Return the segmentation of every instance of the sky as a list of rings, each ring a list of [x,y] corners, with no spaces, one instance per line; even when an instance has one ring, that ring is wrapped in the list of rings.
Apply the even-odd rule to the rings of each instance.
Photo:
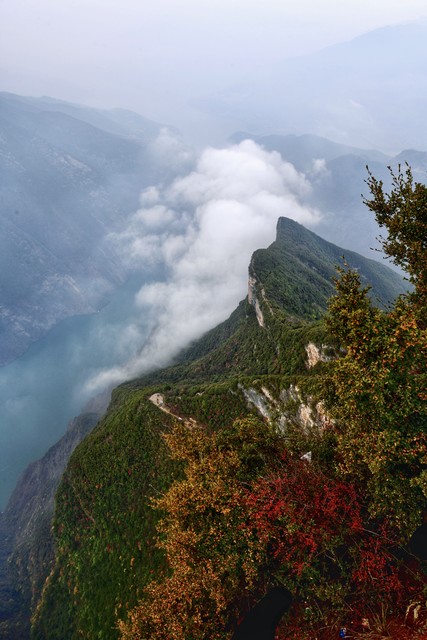
[[[212,137],[216,129],[194,106],[194,100],[249,78],[260,76],[266,68],[287,58],[312,52],[329,45],[350,39],[375,28],[427,16],[426,0],[374,0],[325,0],[321,3],[316,0],[157,0],[153,2],[132,0],[0,0],[0,89],[26,95],[48,95],[93,106],[129,108],[157,121],[186,129],[211,127]]]

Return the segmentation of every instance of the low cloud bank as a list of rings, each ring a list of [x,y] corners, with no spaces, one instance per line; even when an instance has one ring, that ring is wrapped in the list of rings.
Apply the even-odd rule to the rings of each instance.
[[[132,216],[126,229],[119,233],[110,235],[109,240],[119,251],[128,268],[141,269],[147,272],[163,270],[164,280],[143,286],[135,297],[142,314],[151,321],[151,333],[144,345],[135,345],[139,353],[124,366],[102,370],[87,382],[87,388],[94,392],[166,364],[186,345],[226,318],[246,293],[248,264],[254,250],[267,246],[274,240],[277,220],[283,215],[312,228],[320,218],[319,212],[306,204],[310,194],[310,182],[276,152],[268,152],[252,141],[246,140],[237,145],[221,149],[208,148],[201,154],[193,171],[164,187],[152,186],[141,193],[141,208]]]

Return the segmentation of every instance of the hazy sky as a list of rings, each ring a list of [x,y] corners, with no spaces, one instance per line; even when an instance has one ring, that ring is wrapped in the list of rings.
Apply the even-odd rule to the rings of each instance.
[[[185,120],[189,101],[255,75],[260,75],[266,67],[284,58],[314,51],[330,44],[349,39],[379,26],[417,19],[427,15],[425,0],[325,0],[321,3],[317,0],[157,0],[153,2],[137,0],[0,0],[0,89],[28,95],[49,95],[94,106],[131,108],[151,118],[180,126]]]

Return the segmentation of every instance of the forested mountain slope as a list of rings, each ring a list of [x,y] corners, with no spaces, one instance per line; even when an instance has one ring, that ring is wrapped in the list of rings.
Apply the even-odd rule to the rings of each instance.
[[[138,604],[146,586],[155,578],[160,578],[167,567],[165,553],[155,545],[158,511],[153,508],[151,499],[167,491],[173,482],[182,478],[183,463],[171,458],[164,436],[184,424],[184,433],[222,434],[235,443],[249,437],[254,439],[248,450],[248,471],[258,468],[263,437],[267,439],[268,457],[277,445],[277,435],[269,432],[277,424],[300,447],[309,443],[311,431],[317,432],[325,420],[318,398],[318,373],[334,352],[334,344],[321,320],[332,290],[331,278],[342,251],[290,220],[279,219],[277,240],[267,249],[255,253],[250,266],[249,295],[227,321],[190,346],[174,365],[123,385],[115,390],[109,412],[72,455],[58,490],[54,527],[56,542],[55,560],[34,617],[33,638],[118,638],[117,621],[126,619],[127,612]],[[406,288],[398,275],[379,264],[356,255],[344,252],[364,279],[374,281],[374,297],[386,303]],[[318,458],[327,460],[325,446],[311,443]],[[236,419],[243,430],[233,436],[229,430]]]
[[[48,99],[27,98],[0,92],[0,287],[1,293],[0,316],[0,365],[12,360],[60,320],[71,315],[95,311],[106,297],[126,276],[126,271],[112,248],[105,245],[105,236],[123,225],[126,218],[138,208],[140,190],[155,178],[159,169],[147,148],[160,132],[160,126],[134,114],[118,111],[99,111]]]
[[[29,636],[30,627],[29,612],[34,608],[40,597],[42,588],[54,557],[54,547],[51,527],[55,495],[59,482],[72,452],[98,422],[101,414],[87,413],[79,416],[70,423],[64,436],[39,460],[29,465],[19,480],[6,509],[0,516],[0,634],[2,638],[25,638]]]

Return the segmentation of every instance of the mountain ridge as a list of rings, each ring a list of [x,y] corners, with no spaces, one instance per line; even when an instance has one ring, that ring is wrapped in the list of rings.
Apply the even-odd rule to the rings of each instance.
[[[123,598],[130,607],[136,603],[144,583],[163,566],[163,561],[148,542],[141,547],[140,539],[153,540],[155,521],[144,496],[161,490],[178,471],[169,461],[160,439],[174,421],[173,416],[160,411],[149,399],[155,392],[161,394],[173,414],[221,430],[234,419],[249,415],[263,417],[289,415],[289,401],[305,406],[304,413],[314,422],[321,419],[304,386],[314,389],[316,376],[307,350],[328,357],[323,346],[328,335],[321,323],[319,309],[325,307],[332,285],[319,293],[319,286],[298,310],[289,298],[270,299],[275,286],[267,277],[279,269],[278,281],[286,279],[285,273],[300,268],[302,282],[309,282],[314,272],[312,268],[301,269],[304,246],[307,252],[306,263],[312,263],[316,245],[320,252],[331,245],[293,221],[281,218],[278,222],[277,238],[270,248],[255,252],[249,269],[253,298],[242,301],[229,319],[188,347],[170,367],[123,384],[114,391],[108,413],[75,450],[69,461],[57,493],[57,510],[54,520],[57,553],[55,562],[35,569],[34,581],[37,585],[50,573],[42,597],[36,607],[37,613],[33,632],[34,638],[71,637],[81,632],[92,639],[102,628],[106,638],[118,637],[112,629],[114,614]],[[340,249],[336,247],[334,255],[322,260],[318,257],[317,268],[327,263],[326,276],[318,275],[326,283]],[[363,268],[388,272],[383,266],[359,256],[361,272]],[[17,568],[21,565],[20,550],[16,548],[10,562]],[[38,543],[36,536],[26,553],[32,558]],[[257,316],[255,298],[265,319],[261,325]],[[13,635],[13,620],[3,625]],[[297,282],[292,285],[296,296],[301,293]],[[317,319],[313,322],[312,303],[314,299]],[[70,594],[75,587],[81,595],[77,599]],[[392,271],[391,281],[397,283],[400,277]],[[87,573],[83,567],[90,565],[94,569]],[[67,619],[74,619],[72,627],[67,626]],[[75,559],[70,566],[70,552]],[[7,513],[15,512],[10,505]]]
[[[339,44],[324,48],[314,53],[285,60],[266,71],[265,77],[255,84],[251,79],[198,101],[200,109],[225,117],[244,123],[244,128],[264,134],[272,130],[288,133],[309,133],[323,136],[335,141],[364,147],[373,146],[392,155],[403,146],[426,147],[426,140],[420,137],[424,107],[423,100],[416,88],[425,83],[425,70],[421,62],[427,24],[426,19],[377,29]]]

